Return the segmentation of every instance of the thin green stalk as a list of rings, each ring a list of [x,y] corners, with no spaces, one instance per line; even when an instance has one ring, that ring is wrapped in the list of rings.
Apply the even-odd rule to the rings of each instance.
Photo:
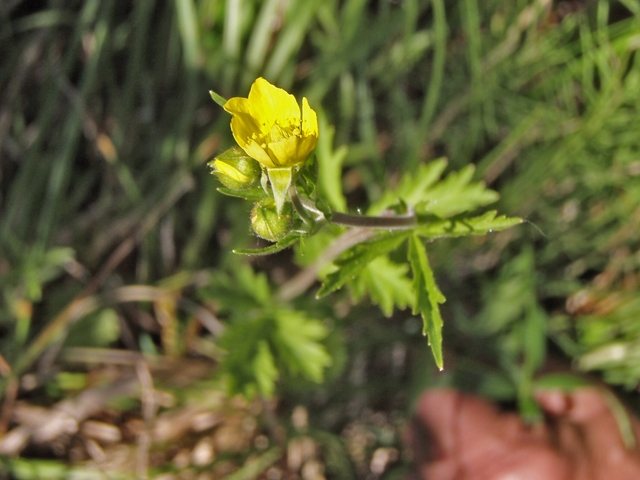
[[[332,214],[330,223],[337,225],[360,228],[384,229],[393,230],[409,229],[417,226],[417,217],[413,213],[404,215],[390,216],[366,216],[347,214],[337,212]]]
[[[361,228],[395,230],[409,229],[417,226],[417,217],[413,212],[401,215],[383,216],[370,216],[356,215],[337,212],[333,212],[330,219],[326,219],[325,214],[315,207],[309,200],[299,196],[293,185],[290,190],[290,196],[293,204],[296,209],[305,223],[324,221],[336,225],[345,226],[355,228]],[[308,213],[312,213],[317,217],[315,219]]]

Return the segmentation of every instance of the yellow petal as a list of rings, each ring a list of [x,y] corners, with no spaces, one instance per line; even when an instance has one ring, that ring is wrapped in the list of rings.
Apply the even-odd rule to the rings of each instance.
[[[300,161],[306,159],[307,156],[313,151],[316,146],[317,142],[317,136],[309,136],[302,139],[301,140],[298,146],[298,154]]]
[[[303,135],[314,135],[317,139],[318,133],[318,124],[317,115],[315,111],[311,109],[309,105],[306,97],[304,97],[302,103],[302,127]]]
[[[293,118],[300,119],[300,109],[294,96],[279,88],[271,84],[261,76],[253,84],[249,92],[248,101],[251,107],[251,115],[259,122],[262,133],[267,133],[278,119],[283,122]]]
[[[235,97],[228,100],[225,104],[223,108],[235,117],[240,117],[247,125],[247,127],[253,131],[258,131],[259,126],[256,120],[252,115],[251,110],[251,106],[247,98]]]
[[[242,183],[246,183],[250,181],[250,178],[245,175],[236,168],[220,160],[216,159],[214,163],[218,171],[227,176],[238,182]]]
[[[253,134],[260,131],[258,124],[249,112],[250,110],[250,106],[247,99],[243,98],[235,97],[228,101],[224,106],[225,110],[232,114],[231,125],[232,132],[238,144],[244,149],[244,147]]]
[[[244,145],[239,143],[240,147],[251,157],[257,161],[265,167],[269,168],[278,166],[278,164],[274,162],[265,149],[252,139],[248,139],[248,141]]]
[[[298,153],[298,147],[301,140],[295,136],[290,136],[268,144],[269,151],[271,152],[271,157],[277,159],[277,165],[283,167],[289,167],[298,163],[302,159]]]
[[[225,102],[224,109],[232,114],[231,126],[232,132],[239,146],[250,156],[267,168],[294,166],[304,160],[316,146],[318,137],[318,124],[316,112],[310,107],[305,97],[302,103],[302,114],[295,97],[284,90],[276,87],[263,78],[258,78],[251,87],[248,98],[235,97]]]

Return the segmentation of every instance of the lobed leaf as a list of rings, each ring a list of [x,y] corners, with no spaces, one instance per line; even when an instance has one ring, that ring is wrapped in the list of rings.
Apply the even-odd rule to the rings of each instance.
[[[324,369],[332,364],[332,359],[325,347],[320,341],[328,335],[327,327],[320,320],[308,318],[303,312],[296,311],[282,310],[277,313],[275,318],[277,327],[274,338],[278,355],[285,363],[288,369],[294,374],[299,373],[311,380],[318,383],[322,382],[324,375]]]
[[[258,344],[257,352],[253,360],[253,369],[257,385],[260,392],[264,397],[269,398],[273,395],[275,388],[275,383],[279,377],[279,372],[275,364],[275,361],[268,344],[267,340],[260,340]]]
[[[499,196],[497,192],[486,188],[483,182],[472,182],[475,171],[474,165],[468,165],[460,171],[451,173],[444,179],[423,193],[422,199],[416,204],[416,214],[433,214],[445,218],[475,209],[493,203],[498,200]]]
[[[392,262],[385,256],[380,256],[369,263],[361,273],[348,284],[357,303],[367,292],[373,303],[379,305],[384,314],[388,317],[393,313],[394,305],[402,310],[413,303],[412,285],[407,276],[409,268],[407,264],[397,264]]]
[[[496,211],[490,211],[481,215],[473,217],[461,216],[445,219],[434,217],[423,216],[419,220],[420,226],[415,229],[416,233],[422,236],[430,238],[445,237],[454,237],[472,235],[482,235],[503,230],[524,222],[521,218],[514,217],[498,216]]]
[[[318,159],[317,189],[321,197],[334,209],[343,212],[347,210],[346,201],[342,189],[342,166],[347,153],[347,147],[344,145],[334,150],[332,146],[335,130],[333,126],[329,125],[326,115],[323,111],[319,111],[318,116],[320,127],[320,133],[315,153]]]
[[[365,267],[378,257],[389,253],[397,248],[403,243],[407,236],[407,232],[396,232],[368,242],[361,243],[348,250],[334,262],[338,269],[334,272],[328,275],[317,294],[317,298],[321,298],[336,290],[340,289],[344,284],[353,279],[362,272]]]
[[[229,323],[219,341],[219,345],[226,353],[220,364],[219,375],[226,379],[230,394],[242,393],[251,399],[258,391],[266,394],[271,388],[269,384],[274,375],[272,369],[268,364],[269,360],[267,356],[271,351],[266,351],[264,345],[268,343],[270,333],[273,329],[273,322],[267,317],[261,317],[246,321]]]
[[[442,218],[446,218],[490,204],[498,200],[499,196],[496,192],[487,188],[482,181],[473,182],[475,167],[471,164],[457,172],[452,172],[444,180],[439,180],[446,167],[447,163],[445,159],[437,159],[426,165],[421,165],[416,172],[406,172],[396,190],[388,192],[370,208],[369,214],[377,214],[401,201],[414,208],[416,213],[425,215],[430,214]]]
[[[439,180],[447,165],[446,159],[437,159],[425,165],[421,165],[416,172],[408,172],[404,174],[398,186],[395,190],[387,190],[383,196],[369,208],[368,214],[373,215],[378,214],[402,200],[409,205],[413,206],[422,201],[425,193],[430,188]]]
[[[413,307],[413,314],[420,313],[423,319],[423,334],[427,336],[436,364],[441,371],[443,367],[442,340],[442,320],[439,309],[439,304],[443,303],[446,299],[437,286],[428,259],[425,246],[417,234],[413,234],[409,239],[408,259],[411,266],[413,277],[413,288],[415,296]]]

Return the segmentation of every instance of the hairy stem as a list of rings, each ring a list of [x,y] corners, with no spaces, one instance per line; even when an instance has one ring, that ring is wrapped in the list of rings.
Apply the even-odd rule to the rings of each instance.
[[[323,213],[308,199],[299,195],[294,185],[292,185],[289,192],[294,207],[298,212],[305,223],[309,223],[309,221],[314,215],[317,221],[325,221],[332,224],[356,228],[381,229],[389,230],[408,229],[415,227],[417,224],[417,216],[412,212],[400,215],[374,216],[355,215],[337,212],[332,213],[331,218],[327,219]]]
[[[417,226],[417,218],[414,213],[390,216],[367,216],[338,213],[333,213],[330,223],[338,225],[361,228],[382,229],[408,229]]]

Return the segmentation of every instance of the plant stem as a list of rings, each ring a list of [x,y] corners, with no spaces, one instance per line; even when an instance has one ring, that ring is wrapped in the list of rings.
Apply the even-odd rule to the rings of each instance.
[[[382,229],[409,229],[417,226],[417,218],[414,213],[390,216],[365,216],[340,213],[337,212],[332,214],[330,223],[338,225],[361,228]]]
[[[417,216],[412,212],[400,215],[378,216],[370,216],[356,215],[337,212],[332,213],[330,219],[327,219],[323,212],[316,208],[314,204],[308,199],[299,195],[294,185],[292,185],[289,192],[293,205],[305,223],[309,223],[314,216],[317,223],[321,221],[337,225],[358,228],[381,229],[391,230],[406,229],[414,228],[417,224]]]

